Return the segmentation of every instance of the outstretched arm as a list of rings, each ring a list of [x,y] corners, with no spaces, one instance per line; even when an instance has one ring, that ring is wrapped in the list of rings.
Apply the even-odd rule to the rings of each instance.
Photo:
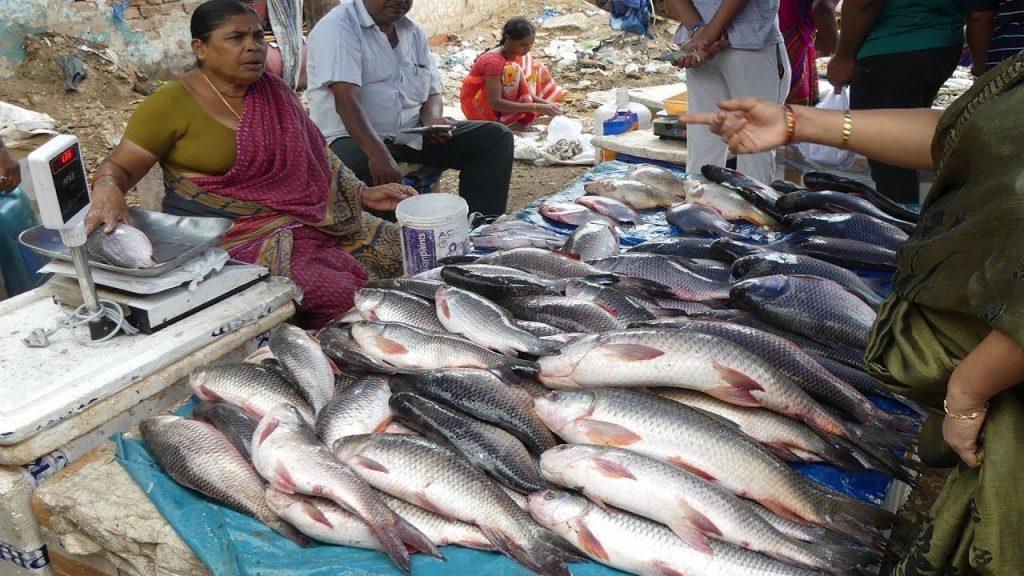
[[[843,143],[844,112],[799,106],[793,106],[796,122],[793,140],[845,148],[892,165],[916,169],[932,169],[931,142],[942,111],[928,109],[859,110],[851,113],[850,136],[848,143]],[[748,98],[718,103],[721,111],[717,113],[684,115],[681,119],[688,124],[708,124],[713,132],[720,135],[734,153],[746,154],[770,150],[788,143],[785,111],[782,106],[758,98]]]

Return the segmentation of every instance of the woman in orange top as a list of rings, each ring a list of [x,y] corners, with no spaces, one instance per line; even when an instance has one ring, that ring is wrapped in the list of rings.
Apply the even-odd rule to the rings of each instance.
[[[475,62],[463,83],[460,98],[462,110],[468,120],[497,121],[517,131],[531,131],[530,124],[540,115],[553,116],[563,113],[556,103],[564,97],[564,90],[557,86],[547,68],[535,60],[530,53],[535,39],[535,29],[524,17],[510,19],[503,27],[501,44],[482,54]]]

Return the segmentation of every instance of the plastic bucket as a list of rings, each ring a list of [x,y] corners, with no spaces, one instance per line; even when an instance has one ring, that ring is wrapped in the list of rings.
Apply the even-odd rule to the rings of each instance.
[[[465,200],[459,196],[450,194],[434,193],[410,197],[400,202],[395,211],[397,222],[401,226],[402,240],[402,254],[404,270],[408,276],[432,269],[439,258],[467,254],[470,245],[469,240],[468,205]]]

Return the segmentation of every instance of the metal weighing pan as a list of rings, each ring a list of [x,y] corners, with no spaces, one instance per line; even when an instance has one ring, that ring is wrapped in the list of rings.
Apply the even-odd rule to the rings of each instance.
[[[182,217],[133,207],[129,209],[132,224],[146,234],[152,242],[154,250],[153,258],[158,264],[152,268],[131,269],[114,266],[90,259],[90,267],[137,277],[154,277],[172,270],[185,263],[206,249],[217,245],[234,223],[229,219],[214,217]],[[62,242],[58,231],[38,226],[21,232],[18,242],[44,257],[72,261],[68,248]]]

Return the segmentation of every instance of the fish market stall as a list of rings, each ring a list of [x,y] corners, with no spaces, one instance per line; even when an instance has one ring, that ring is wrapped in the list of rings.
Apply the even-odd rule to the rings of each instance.
[[[916,406],[866,377],[861,356],[868,327],[888,287],[897,246],[914,226],[915,213],[884,201],[858,183],[826,174],[806,174],[801,185],[776,181],[773,188],[726,169],[705,167],[705,181],[653,166],[605,162],[566,189],[473,232],[474,253],[450,258],[417,276],[375,281],[357,293],[353,310],[316,333],[315,340],[294,327],[279,326],[246,362],[200,366],[189,377],[194,399],[171,416],[149,418],[37,492],[33,504],[50,542],[63,544],[61,562],[80,562],[98,573],[147,573],[173,555],[175,571],[202,566],[212,574],[564,574],[665,573],[736,574],[846,574],[877,565],[893,516],[915,479]],[[130,506],[133,523],[118,519],[117,501]]]

